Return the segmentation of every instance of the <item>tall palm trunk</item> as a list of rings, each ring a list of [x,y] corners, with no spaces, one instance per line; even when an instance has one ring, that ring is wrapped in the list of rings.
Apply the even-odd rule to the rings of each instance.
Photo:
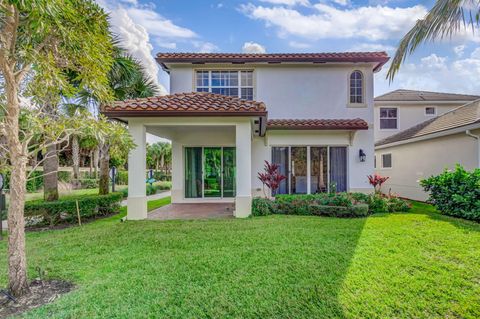
[[[59,163],[56,144],[52,144],[47,147],[46,151],[45,158],[43,165],[44,175],[43,177],[44,181],[44,201],[53,201],[58,200],[59,196],[58,189],[58,171]]]
[[[93,150],[91,150],[90,152],[89,171],[89,178],[92,178],[93,168]]]
[[[4,76],[6,80],[5,85],[7,99],[6,116],[5,120],[7,135],[6,137],[10,153],[10,159],[12,166],[10,181],[10,204],[8,210],[8,228],[9,232],[8,241],[8,268],[9,288],[14,296],[20,296],[28,292],[29,288],[27,280],[27,274],[25,244],[25,230],[24,210],[26,187],[26,165],[28,161],[28,157],[19,137],[20,130],[19,123],[19,117],[20,107],[18,99],[18,91],[19,83],[16,82],[13,72],[5,72]]]
[[[79,179],[79,170],[80,152],[79,145],[78,136],[74,135],[72,138],[72,151],[73,171],[73,177],[75,181]]]
[[[102,143],[100,147],[100,170],[99,191],[99,195],[105,195],[109,193],[109,159],[110,161],[109,151],[110,145],[107,143]]]

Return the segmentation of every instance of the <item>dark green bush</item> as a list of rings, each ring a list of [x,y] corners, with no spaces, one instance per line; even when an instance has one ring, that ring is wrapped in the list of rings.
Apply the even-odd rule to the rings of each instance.
[[[80,179],[79,181],[82,189],[93,189],[98,188],[99,184],[99,183],[98,179]]]
[[[43,187],[43,172],[39,171],[35,171],[33,172],[32,172],[27,182],[26,187],[27,192],[32,193],[32,192],[36,192]],[[5,181],[4,182],[4,189],[9,189],[10,173],[11,172],[4,172]],[[27,175],[31,173],[27,172]]]
[[[255,216],[265,216],[273,214],[272,210],[272,206],[273,202],[269,199],[258,197],[257,197],[252,200],[252,215]]]
[[[372,213],[399,212],[407,211],[410,207],[408,202],[393,196],[386,196],[379,194],[345,193],[321,193],[323,194],[295,195],[277,195],[274,201],[263,198],[255,198],[252,203],[252,215],[257,216],[262,216],[272,214],[301,215],[316,215],[340,217],[365,217]]]
[[[76,198],[72,197],[51,202],[47,202],[42,200],[32,201],[25,202],[25,214],[27,225],[36,227],[41,226],[54,226],[60,224],[77,224],[77,214],[76,201],[78,200],[80,215],[82,219],[90,219],[108,215],[118,213],[120,208],[120,203],[123,197],[121,193],[112,193],[107,195],[91,195],[81,196]]]
[[[445,214],[472,220],[480,221],[480,169],[476,169],[470,172],[459,165],[457,165],[454,171],[450,171],[446,170],[441,174],[422,180],[420,183],[424,190],[430,193],[429,200],[441,212]]]

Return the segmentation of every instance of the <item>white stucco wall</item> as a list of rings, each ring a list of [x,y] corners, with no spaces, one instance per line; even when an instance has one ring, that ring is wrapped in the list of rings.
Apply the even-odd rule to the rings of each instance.
[[[376,172],[381,175],[390,177],[388,181],[383,186],[382,190],[387,193],[389,189],[394,193],[406,198],[424,201],[429,197],[418,184],[420,180],[440,173],[446,168],[450,169],[454,168],[456,164],[460,164],[469,170],[474,169],[478,163],[478,150],[477,141],[473,138],[469,137],[464,133],[458,134],[391,147],[383,149],[377,149],[376,153],[377,161],[377,167]],[[392,153],[392,168],[381,169],[381,154]],[[480,134],[480,130],[472,132],[475,134]]]
[[[195,90],[194,76],[195,70],[218,69],[239,70],[243,69],[254,70],[254,99],[266,103],[269,119],[290,118],[363,118],[369,123],[373,123],[373,76],[372,67],[367,65],[355,65],[333,66],[318,64],[309,64],[307,65],[258,65],[246,66],[224,65],[204,65],[192,67],[181,66],[172,68],[170,72],[170,82],[171,93],[191,92]],[[348,96],[349,74],[355,70],[359,70],[363,72],[365,79],[365,107],[348,107]]]
[[[374,121],[375,139],[376,141],[380,140],[404,130],[432,118],[443,114],[464,104],[463,103],[449,104],[443,104],[439,105],[434,103],[428,104],[400,104],[402,103],[394,104],[381,104],[377,102],[374,108]],[[398,129],[380,129],[380,108],[397,108],[398,120]],[[436,107],[436,116],[425,115],[425,107]]]

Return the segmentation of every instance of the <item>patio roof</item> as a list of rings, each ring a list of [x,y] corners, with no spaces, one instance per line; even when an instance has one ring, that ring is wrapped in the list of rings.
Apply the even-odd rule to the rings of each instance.
[[[266,116],[267,112],[265,104],[261,102],[245,100],[233,97],[217,94],[198,92],[180,93],[155,97],[141,98],[123,101],[116,101],[110,104],[105,104],[101,106],[101,112],[107,116],[112,117],[136,117],[149,116],[168,117],[174,116],[178,117],[185,116]]]
[[[272,119],[267,121],[267,130],[368,130],[368,123],[362,119],[357,118],[355,119]]]

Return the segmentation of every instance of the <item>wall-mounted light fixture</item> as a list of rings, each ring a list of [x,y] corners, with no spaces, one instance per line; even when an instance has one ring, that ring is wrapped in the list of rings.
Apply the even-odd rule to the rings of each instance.
[[[359,158],[360,162],[365,162],[366,158],[366,155],[362,149],[360,149],[359,152]]]

